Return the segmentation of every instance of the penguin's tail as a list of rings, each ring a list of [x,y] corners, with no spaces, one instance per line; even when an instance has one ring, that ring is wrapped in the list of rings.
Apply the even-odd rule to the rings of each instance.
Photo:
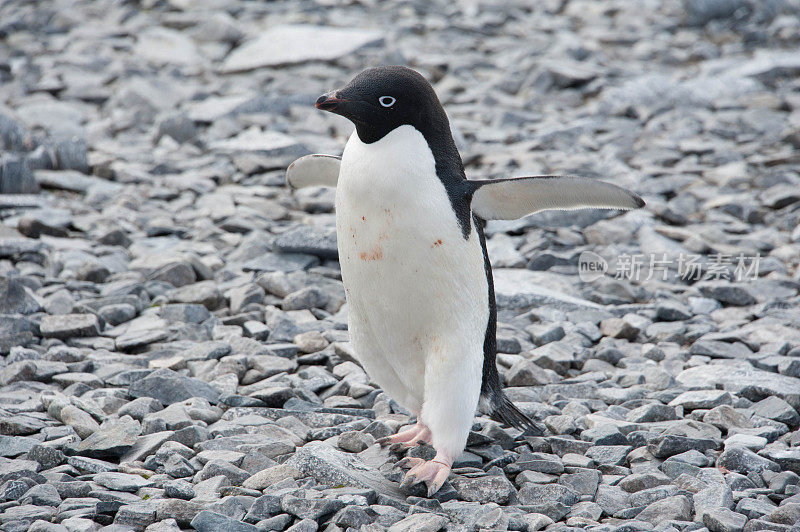
[[[531,419],[516,407],[512,401],[501,391],[498,397],[492,403],[492,410],[490,414],[491,419],[522,430],[526,435],[533,436],[543,436],[545,432],[543,427]]]

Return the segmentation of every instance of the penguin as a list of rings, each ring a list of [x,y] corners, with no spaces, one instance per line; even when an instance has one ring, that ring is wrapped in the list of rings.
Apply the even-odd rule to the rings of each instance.
[[[355,126],[341,156],[309,155],[296,160],[287,170],[287,180],[291,187],[334,186],[339,262],[348,305],[348,325],[353,350],[370,378],[416,418],[416,424],[378,443],[412,446],[425,441],[435,448],[434,459],[405,458],[408,470],[401,485],[426,484],[429,496],[437,492],[448,478],[453,462],[463,451],[477,411],[535,436],[543,434],[539,426],[525,415],[504,394],[496,363],[496,335],[497,313],[491,267],[483,229],[486,220],[518,218],[541,210],[590,208],[637,209],[645,204],[638,195],[606,182],[571,176],[538,176],[491,180],[468,180],[444,110],[432,86],[421,74],[404,66],[384,66],[365,69],[342,88],[318,97],[315,108],[347,117]]]

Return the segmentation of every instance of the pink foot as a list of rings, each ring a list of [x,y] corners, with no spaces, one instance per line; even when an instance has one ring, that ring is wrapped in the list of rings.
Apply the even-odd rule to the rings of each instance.
[[[430,431],[425,425],[418,421],[415,425],[410,428],[400,432],[394,435],[378,439],[377,442],[382,446],[387,445],[402,444],[407,447],[412,447],[416,445],[420,442],[431,442],[431,435]]]
[[[420,458],[407,458],[397,464],[400,465],[410,465],[411,469],[407,472],[403,481],[400,487],[407,487],[424,481],[428,488],[428,497],[434,495],[442,486],[447,479],[450,473],[453,459],[439,453],[433,459],[427,462]]]

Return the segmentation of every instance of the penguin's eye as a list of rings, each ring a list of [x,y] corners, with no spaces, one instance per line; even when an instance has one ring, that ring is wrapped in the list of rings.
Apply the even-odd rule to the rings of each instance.
[[[388,108],[392,106],[393,106],[396,101],[397,100],[393,97],[389,96],[382,96],[378,99],[381,106]]]

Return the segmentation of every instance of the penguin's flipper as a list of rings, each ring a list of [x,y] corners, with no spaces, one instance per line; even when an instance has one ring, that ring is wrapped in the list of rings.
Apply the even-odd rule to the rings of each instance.
[[[629,210],[642,207],[645,203],[637,194],[612,184],[593,179],[571,176],[532,176],[497,180],[467,181],[473,193],[471,204],[472,210],[476,215],[486,220],[500,219],[509,220],[520,218],[529,214],[545,210],[570,210],[588,208],[619,209]]]
[[[338,179],[341,162],[341,157],[332,155],[316,154],[311,154],[300,158],[294,161],[287,169],[286,176],[288,184],[295,189],[311,186],[317,186],[336,187]]]

